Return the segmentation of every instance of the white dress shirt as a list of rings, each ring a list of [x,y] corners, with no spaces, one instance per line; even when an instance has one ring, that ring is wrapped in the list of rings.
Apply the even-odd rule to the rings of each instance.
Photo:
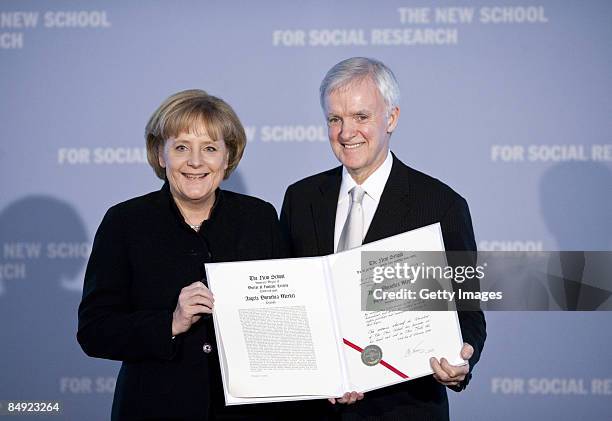
[[[392,156],[389,150],[385,160],[380,167],[375,170],[361,185],[365,192],[362,204],[364,220],[363,239],[365,237],[371,223],[392,168]],[[334,239],[334,251],[337,250],[340,237],[348,215],[350,200],[350,190],[358,184],[355,181],[350,175],[345,167],[343,167],[342,178],[338,200],[336,213]]]

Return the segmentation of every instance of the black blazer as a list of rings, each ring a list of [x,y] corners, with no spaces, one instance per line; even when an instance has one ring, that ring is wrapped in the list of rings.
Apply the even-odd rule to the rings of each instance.
[[[217,189],[216,203],[210,216],[198,234],[185,223],[172,198],[167,183],[161,190],[114,206],[108,210],[96,234],[85,277],[82,301],[79,308],[78,341],[89,356],[123,361],[116,385],[112,414],[114,420],[159,419],[208,419],[210,406],[216,414],[228,412],[247,417],[258,411],[273,411],[273,407],[258,406],[235,408],[224,408],[216,342],[210,316],[205,316],[186,332],[172,339],[171,330],[172,315],[180,290],[191,283],[204,278],[203,264],[209,262],[262,259],[284,257],[285,253],[276,212],[272,205],[256,198]]]
[[[476,250],[471,219],[466,201],[449,187],[440,181],[415,170],[405,165],[393,155],[393,165],[379,204],[364,240],[367,243],[440,221],[446,250]],[[296,257],[325,255],[333,253],[335,216],[342,175],[342,166],[304,179],[290,186],[286,192],[281,213],[281,224],[289,242],[292,256]],[[366,417],[385,419],[428,419],[443,420],[448,419],[448,403],[445,388],[434,380],[432,375],[368,393],[362,401],[342,408],[342,419],[362,419]],[[459,318],[464,341],[473,346],[475,351],[469,362],[471,370],[479,359],[486,336],[484,315],[481,311],[459,312]],[[471,372],[463,383],[456,390],[465,388],[471,376]],[[309,410],[320,412],[321,406]]]

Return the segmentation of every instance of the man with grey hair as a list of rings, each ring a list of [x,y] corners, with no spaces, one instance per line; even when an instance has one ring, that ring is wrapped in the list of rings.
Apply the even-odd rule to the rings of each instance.
[[[355,57],[340,62],[330,69],[321,83],[320,98],[328,127],[328,134],[332,150],[343,166],[303,179],[287,188],[280,218],[294,257],[324,255],[354,247],[437,222],[441,224],[446,250],[476,250],[470,214],[465,200],[444,183],[404,165],[389,149],[390,138],[397,125],[400,114],[398,84],[392,71],[381,62],[370,58]],[[455,367],[445,359],[431,358],[432,375],[363,394],[352,392],[329,402],[348,405],[322,406],[304,404],[314,418],[335,418],[345,420],[427,419],[444,420],[449,418],[446,386],[458,392],[467,386],[474,366],[479,359],[486,336],[484,315],[480,311],[458,312],[464,342],[461,355],[469,364]]]

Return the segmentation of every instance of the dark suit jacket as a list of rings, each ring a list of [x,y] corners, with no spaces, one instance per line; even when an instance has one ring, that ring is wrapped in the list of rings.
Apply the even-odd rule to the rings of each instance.
[[[182,288],[204,277],[203,264],[209,262],[262,259],[284,257],[285,251],[275,209],[270,204],[249,196],[218,190],[214,209],[198,234],[185,223],[172,198],[167,183],[161,190],[114,206],[108,210],[96,234],[85,277],[82,301],[79,308],[78,342],[89,356],[122,361],[114,397],[112,418],[118,420],[163,419],[208,419],[210,406],[217,415],[228,412],[247,417],[274,413],[274,406],[251,406],[224,408],[215,337],[211,317],[206,315],[185,333],[171,339],[171,321],[179,293]]]
[[[449,187],[438,180],[410,168],[393,156],[392,169],[373,219],[363,243],[371,242],[440,221],[446,250],[476,250],[470,215],[466,201]],[[281,224],[287,236],[293,257],[326,255],[333,253],[335,216],[342,175],[342,166],[304,179],[290,186],[286,192],[281,214]],[[434,380],[432,376],[419,379],[367,393],[363,400],[342,409],[342,419],[409,419],[430,419],[441,420],[448,419],[448,403],[445,388]],[[484,315],[481,311],[459,312],[459,318],[464,341],[473,346],[475,351],[469,362],[471,370],[480,357],[486,336]],[[313,404],[310,411],[322,412],[322,406]],[[464,389],[471,376],[471,372],[464,382],[457,389]]]

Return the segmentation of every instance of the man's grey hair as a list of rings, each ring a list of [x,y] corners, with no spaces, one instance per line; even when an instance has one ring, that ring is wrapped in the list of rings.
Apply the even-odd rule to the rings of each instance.
[[[352,57],[336,64],[328,71],[320,85],[320,100],[321,106],[325,111],[325,100],[331,93],[352,83],[359,82],[369,78],[374,82],[380,93],[387,107],[388,113],[395,107],[399,106],[400,94],[399,86],[394,74],[385,64],[375,59],[362,57]]]

